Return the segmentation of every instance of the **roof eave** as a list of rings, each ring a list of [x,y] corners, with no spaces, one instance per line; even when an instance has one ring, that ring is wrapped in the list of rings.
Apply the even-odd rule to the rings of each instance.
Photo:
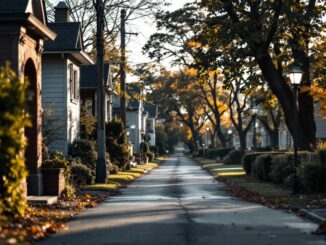
[[[41,36],[49,40],[54,41],[57,36],[58,35],[49,28],[42,23],[38,18],[31,14],[29,14],[27,18],[27,22],[32,25],[33,25],[33,31],[34,31]]]

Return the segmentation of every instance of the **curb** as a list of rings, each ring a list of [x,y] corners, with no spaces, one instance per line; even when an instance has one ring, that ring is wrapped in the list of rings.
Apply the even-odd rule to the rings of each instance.
[[[305,209],[300,209],[299,212],[299,214],[301,214],[308,218],[309,219],[315,222],[322,223],[320,222],[326,221],[326,218],[323,217],[309,210]]]

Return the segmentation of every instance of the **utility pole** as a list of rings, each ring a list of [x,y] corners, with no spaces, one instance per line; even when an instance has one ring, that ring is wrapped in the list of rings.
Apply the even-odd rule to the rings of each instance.
[[[120,102],[121,118],[124,128],[126,128],[126,78],[126,34],[133,35],[138,35],[138,33],[134,33],[130,32],[126,33],[125,25],[126,23],[126,10],[122,8],[121,13],[121,52],[120,73],[120,94],[121,92],[120,98]]]
[[[120,94],[121,92],[120,98],[120,102],[121,118],[124,128],[126,128],[126,86],[125,82],[126,76],[126,70],[125,72],[126,63],[125,50],[126,46],[125,37],[126,33],[125,29],[126,11],[127,10],[123,9],[121,11],[121,54],[120,73]]]
[[[96,167],[96,183],[107,183],[106,153],[105,116],[105,99],[104,76],[104,7],[103,0],[96,0],[97,26],[96,38],[97,60],[97,147],[98,155]]]

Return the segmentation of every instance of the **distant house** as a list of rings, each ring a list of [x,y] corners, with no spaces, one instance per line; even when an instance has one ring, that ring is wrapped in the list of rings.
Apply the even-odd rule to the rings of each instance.
[[[27,77],[29,84],[28,90],[34,95],[32,100],[29,104],[29,112],[31,117],[32,127],[24,128],[24,133],[28,141],[28,146],[25,152],[26,166],[29,174],[26,181],[28,195],[41,195],[43,190],[42,179],[42,175],[40,168],[42,161],[42,133],[41,129],[42,125],[41,89],[42,69],[42,57],[44,41],[54,40],[57,36],[47,25],[47,19],[45,9],[45,5],[43,0],[0,0],[0,66],[5,65],[5,62],[9,61],[12,69],[16,72],[19,79],[24,82]]]
[[[86,106],[89,113],[95,116],[97,113],[96,109],[97,107],[97,65],[85,65],[81,67],[80,89],[81,105]],[[106,91],[105,106],[105,118],[107,122],[112,120],[112,96],[117,96],[118,94],[114,89],[112,78],[111,70],[109,64],[105,64],[104,69],[105,91]]]
[[[146,133],[149,137],[149,145],[151,146],[155,146],[156,144],[156,136],[155,132],[157,115],[157,106],[155,105],[146,105],[145,104],[144,109],[147,114],[146,125]]]
[[[145,92],[142,88],[134,84],[127,84],[127,93],[131,98],[126,104],[126,122],[127,132],[129,132],[129,138],[134,147],[133,150],[135,152],[140,152],[140,144],[142,141],[146,132],[146,120],[147,116],[144,112],[143,101],[142,96],[144,96]],[[113,118],[119,119],[121,117],[120,104],[120,100],[117,98],[113,100]]]
[[[68,154],[68,146],[78,137],[80,124],[80,67],[83,65],[90,65],[94,63],[90,56],[84,51],[82,38],[81,34],[80,23],[76,22],[71,22],[69,9],[65,2],[60,2],[55,8],[55,22],[48,25],[57,33],[57,39],[53,42],[46,43],[42,62],[43,66],[42,76],[43,75],[42,83],[43,89],[43,109],[51,108],[53,112],[52,117],[58,119],[58,137],[49,147],[49,151],[59,151],[64,154]]]

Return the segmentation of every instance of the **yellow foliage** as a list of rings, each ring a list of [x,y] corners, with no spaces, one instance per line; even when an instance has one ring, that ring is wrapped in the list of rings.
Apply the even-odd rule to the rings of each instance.
[[[321,87],[317,82],[313,82],[311,86],[309,87],[303,87],[301,91],[302,92],[309,92],[316,102],[319,102],[320,106],[320,113],[322,117],[326,118],[326,88]]]

